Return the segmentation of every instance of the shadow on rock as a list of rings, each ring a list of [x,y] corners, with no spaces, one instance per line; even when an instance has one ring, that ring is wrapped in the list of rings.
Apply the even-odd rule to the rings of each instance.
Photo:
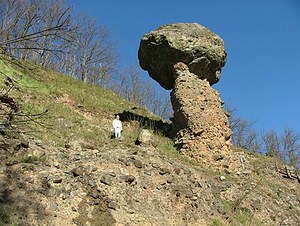
[[[171,124],[169,123],[164,122],[161,120],[157,120],[151,119],[148,117],[142,116],[132,112],[128,111],[123,111],[122,113],[118,113],[119,116],[121,121],[131,122],[132,121],[136,121],[139,123],[140,127],[147,129],[152,129],[156,132],[160,132],[167,137],[171,128]]]
[[[41,201],[40,197],[35,197],[36,191],[32,190],[33,187],[31,186],[34,182],[28,177],[24,177],[23,173],[21,171],[31,170],[29,164],[27,166],[20,164],[20,167],[16,167],[16,170],[11,169],[8,165],[4,171],[3,169],[6,167],[2,167],[3,173],[1,177],[0,188],[0,226],[3,222],[3,224],[15,223],[17,222],[23,225],[28,225],[28,217],[33,218],[38,221],[44,218],[49,214],[45,211],[46,207]]]

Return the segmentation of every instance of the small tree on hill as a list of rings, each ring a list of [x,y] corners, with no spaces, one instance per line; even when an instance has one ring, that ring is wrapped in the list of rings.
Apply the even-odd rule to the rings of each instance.
[[[295,132],[294,130],[290,128],[286,128],[282,136],[283,152],[285,154],[286,160],[290,165],[295,167],[298,168],[299,168],[300,160],[300,134]]]
[[[241,118],[235,115],[236,109],[227,109],[227,110],[230,114],[229,120],[232,132],[233,132],[232,139],[234,145],[238,147],[244,148],[254,152],[259,152],[261,148],[261,142],[259,137],[256,131],[252,128],[255,123]]]
[[[262,135],[262,139],[266,153],[267,155],[272,157],[281,158],[280,149],[280,138],[277,134],[276,131],[272,130],[268,132],[264,132]]]

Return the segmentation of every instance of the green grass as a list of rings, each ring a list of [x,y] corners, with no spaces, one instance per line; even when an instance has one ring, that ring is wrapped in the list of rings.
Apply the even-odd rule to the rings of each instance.
[[[161,154],[165,154],[170,157],[173,157],[178,158],[182,157],[177,149],[175,148],[174,143],[172,140],[160,134],[157,135],[159,141],[158,148],[161,153]]]
[[[153,118],[151,114],[147,110],[138,107],[134,110],[131,109],[137,106],[112,92],[97,85],[87,84],[72,78],[63,75],[54,71],[43,69],[40,66],[28,63],[16,61],[1,55],[0,58],[0,69],[1,73],[0,78],[1,86],[5,77],[4,74],[13,77],[18,83],[24,92],[26,92],[31,95],[32,99],[36,99],[36,102],[43,101],[50,101],[57,97],[65,95],[69,96],[76,104],[82,104],[84,107],[94,109],[100,109],[105,112],[110,113],[118,113],[130,110],[137,114]],[[21,68],[17,65],[22,65],[22,68]]]
[[[250,226],[254,225],[257,226],[261,226],[265,225],[264,223],[254,217],[252,213],[247,209],[241,207],[238,203],[239,200],[232,201],[228,200],[223,200],[223,203],[226,214],[229,218],[229,220],[231,223],[231,225],[237,225]]]
[[[36,156],[28,156],[24,157],[21,157],[20,160],[21,163],[33,163],[39,161],[39,158]]]
[[[218,218],[215,218],[211,221],[213,222],[209,225],[212,226],[225,226],[226,225],[222,220]]]
[[[16,116],[14,120],[23,122],[18,124],[20,130],[34,135],[39,139],[61,146],[71,137],[74,135],[79,139],[97,146],[106,145],[108,144],[113,146],[117,145],[111,137],[111,121],[115,114],[125,111],[129,111],[134,114],[153,119],[158,119],[147,110],[137,106],[112,92],[97,85],[86,84],[82,82],[53,71],[41,68],[40,66],[26,62],[22,62],[0,55],[0,86],[4,89],[9,89],[2,84],[6,75],[14,79],[17,83],[19,90],[12,89],[8,94],[20,104],[22,114],[32,115],[31,120],[27,117]],[[130,147],[134,146],[139,130],[127,128],[123,133],[124,139],[123,144]],[[69,125],[63,127],[64,123]]]

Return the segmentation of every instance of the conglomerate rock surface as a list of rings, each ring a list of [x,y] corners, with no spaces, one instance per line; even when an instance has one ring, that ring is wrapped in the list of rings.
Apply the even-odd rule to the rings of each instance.
[[[171,132],[180,148],[181,151],[194,159],[199,159],[204,157],[207,159],[220,158],[216,156],[230,156],[231,138],[232,133],[229,127],[228,117],[227,116],[222,108],[222,102],[217,91],[212,88],[206,80],[198,79],[196,75],[190,72],[185,64],[181,63],[175,64],[175,72],[177,76],[174,88],[171,94],[171,100],[174,112],[173,127]]]
[[[129,148],[121,143],[118,147],[104,146],[87,146],[85,142],[76,137],[64,147],[55,147],[34,138],[28,140],[28,147],[22,147],[16,152],[13,148],[21,141],[17,140],[8,140],[4,141],[9,145],[8,150],[0,148],[0,155],[2,159],[0,163],[0,207],[9,213],[10,221],[17,225],[53,225],[58,226],[99,225],[107,226],[194,225],[211,225],[214,219],[233,225],[242,225],[237,223],[232,223],[232,216],[225,203],[238,203],[238,210],[257,221],[266,223],[253,225],[296,225],[299,220],[299,195],[298,182],[283,178],[274,174],[272,170],[266,168],[263,174],[257,175],[257,168],[246,162],[245,169],[239,168],[231,172],[222,173],[224,179],[220,179],[217,173],[194,165],[188,164],[161,154],[156,148],[139,146]],[[7,150],[15,157],[19,155],[29,155],[33,151],[43,152],[46,160],[29,163],[9,160]],[[263,185],[260,178],[264,178],[271,185]],[[232,161],[237,162],[239,153],[235,153]],[[248,161],[256,156],[246,155]]]
[[[221,68],[225,65],[226,59],[226,53],[223,41],[220,37],[208,29],[196,23],[178,23],[172,24],[164,25],[142,37],[138,54],[140,65],[143,69],[148,71],[150,76],[160,84],[164,88],[169,90],[173,88],[176,77],[173,72],[173,66],[178,62],[182,62],[186,64],[191,72],[195,74],[201,79],[207,79],[211,85],[216,83],[220,80]]]
[[[164,89],[172,89],[171,98],[174,114],[171,136],[174,137],[178,148],[183,153],[188,156],[202,161],[204,156],[206,161],[218,155],[230,157],[231,137],[231,133],[228,116],[222,108],[222,102],[217,91],[210,86],[219,81],[221,70],[226,61],[226,53],[223,41],[220,37],[208,29],[196,23],[179,23],[161,26],[156,30],[149,33],[143,36],[140,44],[139,53],[140,66],[144,69],[148,71],[149,75],[159,83]]]

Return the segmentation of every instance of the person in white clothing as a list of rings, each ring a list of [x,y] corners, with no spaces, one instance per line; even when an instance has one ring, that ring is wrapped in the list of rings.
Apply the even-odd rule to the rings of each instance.
[[[245,166],[246,159],[243,154],[240,156],[240,165],[244,170]]]
[[[112,123],[114,130],[115,138],[119,138],[121,137],[122,125],[121,121],[120,120],[118,114],[115,119],[114,119]]]

